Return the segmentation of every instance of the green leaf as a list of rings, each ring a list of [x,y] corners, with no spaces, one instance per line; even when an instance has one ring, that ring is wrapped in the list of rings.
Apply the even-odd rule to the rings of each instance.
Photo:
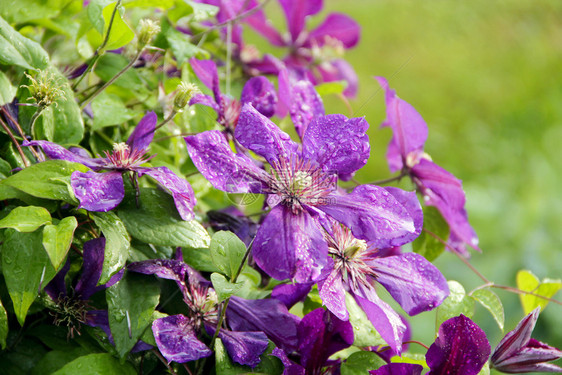
[[[99,285],[107,283],[111,277],[124,267],[127,259],[130,246],[129,236],[123,223],[115,213],[111,212],[102,213],[102,212],[91,213],[95,223],[103,233],[106,240],[102,273],[99,281]]]
[[[562,280],[558,279],[550,279],[546,278],[541,281],[531,272],[526,270],[520,270],[517,274],[516,278],[517,286],[519,289],[549,298],[555,295],[562,286]],[[527,294],[521,294],[520,298],[523,308],[525,314],[528,314],[540,305],[542,311],[546,307],[549,301],[538,296]]]
[[[183,0],[191,7],[193,11],[193,19],[196,21],[201,21],[209,19],[215,16],[218,12],[219,8],[216,6],[202,3],[198,3],[193,1],[187,0]]]
[[[20,232],[32,232],[43,225],[51,223],[51,215],[45,208],[32,206],[21,206],[15,208],[9,212],[7,216],[0,220],[0,228],[12,228]]]
[[[169,28],[166,33],[166,38],[174,55],[176,58],[178,65],[182,64],[190,58],[195,56],[198,58],[209,58],[209,53],[193,44],[191,44],[185,34],[180,33],[173,28]]]
[[[448,283],[450,294],[437,309],[436,320],[436,332],[442,323],[450,318],[463,314],[469,318],[473,316],[475,303],[474,299],[467,295],[463,286],[456,281],[448,281]]]
[[[160,246],[167,246],[195,248],[207,248],[210,242],[210,238],[206,230],[196,221],[186,221],[182,220],[178,213],[172,198],[169,194],[156,189],[146,188],[140,188],[140,207],[136,207],[134,196],[124,200],[120,206],[118,212],[131,236],[145,242]]]
[[[103,16],[103,11],[105,7],[111,4],[113,0],[91,0],[88,5],[87,10],[87,15],[89,20],[91,24],[98,32],[98,33],[103,35],[104,33],[105,20]]]
[[[15,313],[19,323],[23,326],[26,316],[28,310],[42,288],[53,278],[56,273],[42,245],[42,231],[37,231],[30,233],[21,233],[12,229],[7,229],[2,249],[2,268],[7,288],[13,303]]]
[[[63,366],[79,357],[89,354],[88,350],[81,347],[74,347],[67,350],[54,350],[49,352],[44,356],[41,359],[33,369],[30,375],[49,375],[62,368]]]
[[[80,164],[69,162],[64,160],[49,160],[44,162],[32,165],[28,167],[0,182],[0,184],[4,184],[20,190],[35,197],[56,200],[61,200],[76,205],[77,201],[74,197],[70,183],[70,176],[75,171],[87,172],[88,168]]]
[[[126,0],[122,2],[126,8],[141,7],[155,7],[161,9],[166,9],[170,8],[175,4],[174,0]]]
[[[15,65],[20,66],[26,69],[42,69],[46,68],[49,62],[49,56],[39,44],[23,36],[12,27],[0,16],[0,65]]]
[[[353,297],[348,293],[346,293],[346,304],[349,315],[349,321],[353,327],[354,337],[354,345],[360,347],[372,346],[385,345],[386,343],[375,329],[363,310],[359,306]]]
[[[417,364],[422,366],[426,369],[430,368],[429,367],[426,362],[425,356],[423,354],[417,353],[402,353],[402,356],[395,356],[391,358],[391,363],[402,363]]]
[[[367,374],[369,370],[375,370],[387,363],[383,359],[373,352],[367,351],[359,351],[350,355],[341,366],[341,375],[363,375]]]
[[[119,54],[108,53],[102,56],[98,61],[95,71],[96,75],[102,80],[107,82],[122,70],[129,62],[126,57]],[[142,91],[144,88],[143,83],[136,69],[129,69],[118,78],[113,84],[120,87],[135,91]]]
[[[217,268],[213,263],[209,250],[206,248],[182,248],[182,252],[186,263],[200,271],[209,272],[221,272]]]
[[[134,273],[126,273],[124,277],[117,283],[106,290],[106,298],[108,306],[110,328],[113,335],[117,351],[122,359],[130,351],[147,328],[152,321],[152,315],[159,301],[160,291],[159,285],[154,278]]]
[[[40,1],[34,0],[2,0],[0,3],[0,15],[10,23],[23,23],[28,21],[49,18],[57,15],[60,10],[68,2],[60,0],[44,0]]]
[[[49,257],[54,268],[58,271],[62,265],[63,262],[72,243],[74,232],[78,224],[76,218],[73,216],[63,218],[57,225],[46,225],[43,231],[43,245]]]
[[[482,368],[478,373],[477,375],[490,375],[490,369],[489,362],[486,362]]]
[[[444,241],[448,239],[450,230],[448,225],[440,213],[435,207],[429,206],[425,206],[423,210],[424,220],[423,227],[424,231],[412,242],[413,251],[423,256],[430,262],[436,259],[445,249],[445,243],[437,239],[426,231],[431,232]]]
[[[12,102],[16,94],[17,90],[11,83],[8,77],[0,70],[0,106],[7,104]]]
[[[210,277],[213,284],[213,287],[217,294],[218,302],[221,302],[226,299],[237,293],[244,285],[243,283],[237,283],[235,284],[228,281],[222,274],[216,273],[212,273]]]
[[[50,107],[53,113],[54,127],[54,142],[60,144],[78,144],[82,139],[84,135],[84,124],[80,108],[74,96],[74,93],[66,77],[57,70],[52,68],[57,77],[59,83],[59,87],[63,93],[61,97]]]
[[[115,13],[115,14],[107,43],[104,50],[111,50],[120,48],[126,45],[134,38],[135,34],[124,20],[119,9]],[[102,14],[104,21],[104,26],[102,35],[105,36],[109,27],[112,15],[116,5],[116,1],[104,7]]]
[[[346,81],[331,81],[333,82],[328,82],[322,83],[314,87],[319,95],[324,96],[334,94],[342,94],[345,89],[346,89],[347,85]]]
[[[500,299],[495,293],[488,289],[478,289],[470,293],[472,297],[490,312],[500,328],[503,332],[505,318],[504,313],[504,309],[502,303]]]
[[[8,319],[7,313],[0,299],[0,345],[3,351],[6,347],[6,340],[9,332]]]
[[[62,368],[54,373],[52,375],[74,375],[78,374],[83,375],[136,375],[137,373],[132,365],[126,362],[122,364],[116,359],[108,353],[96,353],[80,357],[67,364]]]
[[[0,200],[17,199],[22,201],[29,205],[40,206],[45,207],[48,211],[52,212],[56,209],[57,203],[56,201],[48,200],[34,197],[17,189],[10,186],[6,185],[0,183]]]
[[[118,125],[123,123],[134,117],[130,110],[126,108],[121,99],[117,95],[109,94],[103,92],[94,99],[91,104],[94,117],[92,130],[100,129],[107,126]]]
[[[245,245],[234,233],[225,231],[219,231],[213,235],[209,248],[213,262],[220,272],[232,279],[238,270],[247,250]]]

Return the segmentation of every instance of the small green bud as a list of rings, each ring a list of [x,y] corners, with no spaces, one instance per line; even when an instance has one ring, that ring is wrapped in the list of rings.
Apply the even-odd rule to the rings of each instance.
[[[177,111],[181,110],[188,104],[191,99],[195,94],[200,93],[200,91],[197,86],[191,83],[183,82],[183,81],[178,85],[174,99],[174,109]]]
[[[142,48],[148,44],[152,41],[153,37],[159,33],[161,29],[157,21],[154,21],[150,19],[141,19],[140,22],[140,30],[138,38],[139,44]]]
[[[31,82],[30,85],[22,85],[29,90],[31,95],[30,99],[35,101],[40,107],[47,107],[54,103],[56,105],[56,100],[60,99],[64,100],[63,91],[60,87],[60,84],[57,77],[53,73],[46,71],[41,71],[34,77],[33,77],[26,73],[25,74]]]

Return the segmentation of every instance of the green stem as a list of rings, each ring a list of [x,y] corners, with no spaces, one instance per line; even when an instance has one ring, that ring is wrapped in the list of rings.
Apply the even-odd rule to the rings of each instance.
[[[155,127],[155,130],[157,130],[162,127],[167,123],[173,119],[178,112],[177,111],[173,109],[169,116],[165,119],[159,124]]]
[[[2,111],[5,116],[13,123],[18,131],[19,135],[20,136],[22,140],[26,140],[25,135],[18,121],[14,119],[12,115],[4,108],[2,108]],[[28,148],[32,153],[35,157],[37,161],[41,161],[43,160],[39,154],[35,149],[34,147],[30,146]]]
[[[21,158],[22,158],[22,162],[24,163],[25,167],[29,167],[29,162],[25,156],[18,141],[15,138],[13,134],[5,122],[0,118],[0,123],[1,125],[9,136],[16,147]]]
[[[401,180],[404,177],[408,174],[406,170],[402,170],[399,175],[385,179],[371,182],[367,184],[378,185],[383,185],[392,182]]]
[[[82,111],[96,96],[98,96],[102,92],[116,80],[134,65],[134,64],[138,59],[142,53],[143,49],[141,49],[129,63],[120,71],[96,91],[86,99],[84,101],[80,107]]]

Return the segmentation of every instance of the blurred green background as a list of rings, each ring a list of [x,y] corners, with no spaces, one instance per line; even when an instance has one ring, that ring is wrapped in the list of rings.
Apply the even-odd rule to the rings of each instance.
[[[370,125],[372,149],[370,162],[356,175],[360,181],[367,182],[390,177],[384,156],[391,134],[389,129],[380,130],[379,125],[385,117],[384,96],[372,76],[384,75],[401,98],[414,105],[429,125],[429,138],[425,149],[436,162],[464,181],[469,218],[479,236],[483,254],[473,253],[471,262],[485,275],[496,283],[515,286],[515,274],[520,269],[530,269],[540,278],[562,278],[562,1],[524,0],[497,1],[481,0],[462,1],[376,0],[325,0],[324,14],[333,11],[346,12],[362,25],[362,39],[357,47],[345,54],[361,79],[359,95],[351,104],[355,116],[365,116]],[[535,338],[562,348],[562,306],[550,303],[542,314],[534,334]],[[480,280],[452,254],[445,253],[435,262],[448,279],[459,280],[468,291],[481,284]],[[506,318],[505,333],[513,328],[524,315],[517,295],[496,290],[504,303]],[[414,337],[426,343],[432,343],[434,331],[434,313],[427,313],[413,319]],[[474,319],[488,334],[493,348],[503,335],[487,311],[478,305]],[[350,113],[338,98],[327,98],[326,103],[327,113]],[[276,3],[269,2],[266,12],[271,15],[279,14]],[[311,25],[321,22],[324,16],[314,16]],[[554,298],[561,299],[560,291]]]

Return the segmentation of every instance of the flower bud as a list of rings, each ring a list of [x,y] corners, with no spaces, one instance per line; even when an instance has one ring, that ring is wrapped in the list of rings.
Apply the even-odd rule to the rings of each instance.
[[[59,98],[64,100],[63,93],[57,78],[53,73],[46,71],[41,71],[34,77],[33,77],[26,73],[24,74],[30,79],[30,85],[22,85],[29,90],[31,97],[30,99],[34,100],[40,107],[47,107],[56,102]]]
[[[159,33],[161,29],[157,21],[155,21],[148,19],[141,19],[140,22],[140,30],[138,38],[139,44],[140,47],[144,47],[152,41],[153,37]]]
[[[200,93],[200,91],[197,86],[191,83],[183,82],[183,81],[178,85],[174,99],[174,109],[177,111],[181,110],[188,104],[191,99],[195,94]]]

